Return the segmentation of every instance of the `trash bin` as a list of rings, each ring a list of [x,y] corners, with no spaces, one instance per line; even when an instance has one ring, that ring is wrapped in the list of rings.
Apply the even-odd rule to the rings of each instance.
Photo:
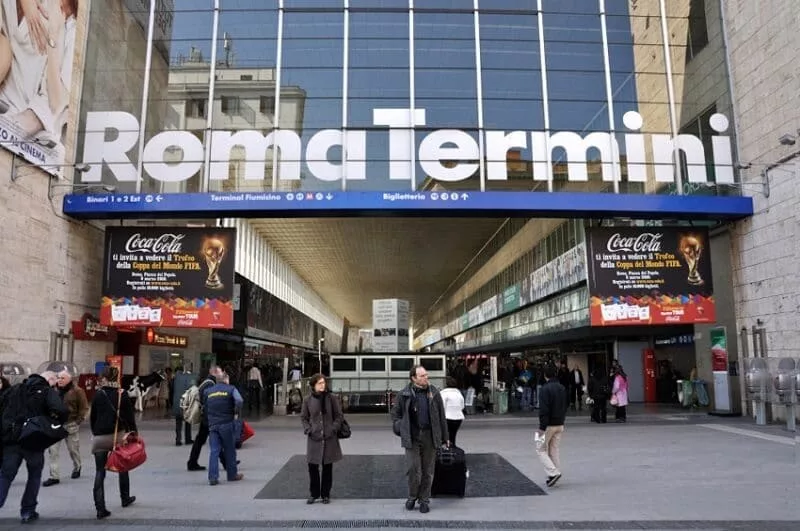
[[[508,411],[508,393],[504,390],[500,391],[498,388],[498,391],[495,395],[495,400],[493,410],[494,415],[505,415]]]

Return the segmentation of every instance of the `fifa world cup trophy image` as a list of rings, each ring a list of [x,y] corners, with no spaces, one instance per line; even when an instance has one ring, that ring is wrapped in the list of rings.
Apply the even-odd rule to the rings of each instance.
[[[214,238],[205,238],[202,251],[209,271],[205,286],[211,289],[222,289],[224,286],[219,277],[219,271],[221,264],[226,252],[225,244],[220,239]]]
[[[698,266],[703,249],[703,241],[694,235],[686,235],[681,237],[679,244],[679,252],[688,266],[689,274],[686,281],[691,285],[698,286],[705,284],[705,282],[698,272]]]

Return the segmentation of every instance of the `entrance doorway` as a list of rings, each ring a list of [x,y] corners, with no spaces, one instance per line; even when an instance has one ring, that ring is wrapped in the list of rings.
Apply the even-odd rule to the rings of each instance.
[[[118,330],[117,339],[115,343],[115,349],[114,353],[123,357],[123,365],[122,376],[133,376],[138,375],[139,369],[139,355],[141,343],[141,332],[137,329],[130,329],[120,328]]]

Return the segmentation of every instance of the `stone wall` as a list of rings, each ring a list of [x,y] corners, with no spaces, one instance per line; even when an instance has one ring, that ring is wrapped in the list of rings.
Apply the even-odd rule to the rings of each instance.
[[[742,173],[746,193],[753,196],[755,212],[753,218],[737,223],[733,228],[732,248],[738,329],[751,327],[760,321],[767,330],[767,341],[770,356],[800,358],[800,328],[797,323],[800,312],[800,275],[797,264],[800,253],[800,221],[797,210],[800,194],[797,186],[800,170],[797,158],[769,172],[770,192],[767,198],[762,191],[762,173],[769,164],[799,152],[800,141],[793,146],[782,146],[778,138],[787,133],[797,135],[800,127],[800,107],[797,102],[800,89],[797,61],[797,28],[800,24],[800,4],[792,0],[776,0],[769,2],[752,2],[748,0],[729,0],[723,3],[738,131],[739,160],[753,165]]]

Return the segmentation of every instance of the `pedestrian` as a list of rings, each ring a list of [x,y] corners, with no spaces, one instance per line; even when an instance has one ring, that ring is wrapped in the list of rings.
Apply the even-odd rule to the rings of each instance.
[[[41,374],[33,374],[24,381],[4,392],[2,404],[2,432],[3,456],[0,468],[0,509],[4,506],[12,483],[24,459],[27,469],[27,482],[21,501],[21,522],[25,524],[38,520],[39,516],[36,510],[44,462],[44,451],[39,449],[31,449],[20,443],[19,438],[22,426],[27,419],[36,416],[48,416],[55,422],[62,423],[66,421],[68,412],[57,392],[52,388],[57,380],[57,374],[51,371],[46,371]]]
[[[80,438],[79,429],[89,412],[88,401],[84,390],[74,384],[71,374],[66,369],[57,374],[57,390],[61,399],[68,411],[68,417],[64,427],[68,433],[65,443],[73,465],[72,469],[71,478],[76,480],[80,477],[82,466],[80,451]],[[48,453],[50,468],[50,477],[43,483],[44,487],[60,484],[59,460],[61,443],[57,442],[48,449]]]
[[[593,401],[592,405],[591,416],[592,422],[603,423],[607,423],[607,402],[610,397],[610,387],[603,368],[597,368],[594,372],[588,383],[588,391],[589,395]]]
[[[263,384],[261,372],[257,364],[254,363],[247,373],[248,375],[248,411],[251,413],[255,405],[257,415],[260,415],[261,397],[264,385]]]
[[[448,438],[451,445],[456,446],[456,435],[465,417],[464,412],[465,406],[465,402],[463,394],[457,387],[457,380],[452,376],[447,376],[446,381],[447,387],[440,392],[441,397],[443,402],[448,431]]]
[[[111,515],[106,506],[104,483],[106,475],[106,464],[110,453],[114,447],[114,435],[116,431],[118,441],[126,433],[136,433],[137,429],[133,404],[126,391],[119,388],[119,368],[108,366],[103,371],[98,380],[99,387],[92,402],[90,417],[90,425],[93,436],[91,449],[95,459],[96,470],[93,491],[97,520],[104,519]],[[122,508],[127,507],[135,502],[136,497],[130,495],[130,481],[128,472],[119,472],[119,491]]]
[[[617,423],[625,423],[627,419],[628,391],[628,381],[626,373],[621,365],[617,365],[615,369],[612,391],[611,403],[615,408],[615,419]]]
[[[171,386],[171,394],[172,412],[175,418],[175,446],[182,446],[182,434],[184,443],[188,445],[193,444],[192,435],[192,425],[184,420],[183,410],[181,406],[181,398],[186,391],[192,386],[194,379],[194,375],[187,371],[180,365],[176,370]]]
[[[428,513],[430,509],[430,498],[438,446],[449,446],[449,437],[443,401],[438,389],[434,386],[429,384],[427,370],[421,365],[415,365],[410,371],[410,383],[398,395],[391,413],[394,433],[401,438],[401,445],[405,450],[408,485],[408,496],[405,506],[407,510],[413,510],[418,500],[420,513]]]
[[[547,382],[541,389],[539,416],[539,427],[535,435],[536,450],[547,475],[546,483],[548,487],[553,487],[561,477],[560,460],[559,452],[568,404],[567,390],[559,381],[557,368],[549,364],[545,369],[545,375]]]
[[[236,448],[234,421],[243,404],[243,399],[237,388],[226,382],[230,381],[225,372],[217,368],[217,382],[213,385],[204,389],[202,401],[208,427],[210,452],[209,457],[208,478],[210,486],[217,485],[219,476],[219,463],[220,457],[224,452],[225,468],[228,481],[240,481],[245,476],[237,471]]]
[[[332,484],[332,465],[342,459],[342,453],[338,437],[338,433],[343,421],[343,415],[341,406],[337,398],[328,391],[326,378],[319,372],[310,378],[312,392],[303,402],[301,412],[301,421],[307,440],[307,450],[306,454],[308,466],[310,483],[310,495],[306,503],[312,504],[321,497],[323,505],[329,503]],[[322,470],[320,475],[320,465]]]

